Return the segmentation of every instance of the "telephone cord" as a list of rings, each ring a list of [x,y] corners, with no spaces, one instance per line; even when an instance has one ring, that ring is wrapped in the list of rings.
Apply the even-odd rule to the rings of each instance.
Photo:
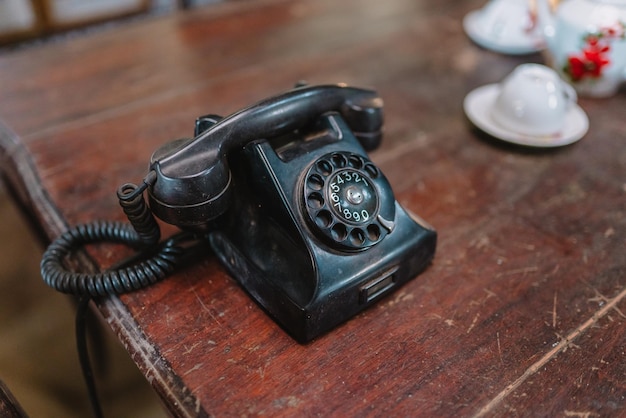
[[[117,190],[119,202],[128,219],[130,224],[108,221],[98,221],[73,227],[54,240],[44,253],[41,264],[41,272],[43,279],[48,285],[61,292],[80,296],[75,325],[77,350],[94,417],[99,418],[103,416],[101,405],[98,399],[94,376],[89,360],[86,339],[86,322],[85,318],[91,298],[126,293],[152,285],[171,274],[186,251],[181,244],[195,237],[188,234],[179,235],[159,244],[160,236],[160,229],[143,197],[143,193],[150,183],[145,180],[142,185],[125,184]],[[76,250],[90,244],[103,242],[120,243],[142,251],[142,261],[132,263],[126,267],[114,268],[100,273],[85,273],[70,271],[64,265],[64,259]]]
[[[145,181],[141,187],[131,184],[124,184],[118,191],[119,201],[131,224],[109,221],[97,221],[73,227],[52,242],[43,255],[41,265],[41,273],[45,283],[61,292],[83,296],[88,295],[94,297],[126,293],[152,285],[171,274],[184,251],[178,244],[177,239],[171,239],[159,244],[160,228],[146,204],[142,194],[148,185]],[[74,251],[87,245],[102,242],[121,243],[140,250],[147,255],[144,260],[123,268],[114,269],[97,273],[85,273],[71,271],[64,266],[64,259]]]

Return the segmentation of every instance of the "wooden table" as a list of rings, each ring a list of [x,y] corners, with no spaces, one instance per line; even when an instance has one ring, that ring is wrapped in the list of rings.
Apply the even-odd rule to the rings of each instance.
[[[173,416],[541,416],[590,417],[626,415],[626,91],[605,100],[579,100],[590,119],[590,131],[580,143],[552,150],[535,150],[501,144],[472,128],[461,110],[464,96],[474,88],[500,80],[521,62],[541,62],[541,56],[508,57],[480,49],[465,36],[460,22],[465,14],[483,5],[481,1],[351,0],[290,1],[262,0],[227,3],[6,54],[0,57],[0,110],[3,177],[47,241],[72,225],[101,218],[123,220],[114,192],[121,183],[142,180],[151,152],[166,141],[192,135],[195,117],[207,113],[227,114],[263,98],[288,90],[299,79],[314,84],[341,82],[376,89],[385,100],[385,142],[370,156],[388,176],[400,203],[435,226],[440,236],[435,260],[425,273],[365,312],[308,345],[300,345],[290,338],[253,302],[210,254],[150,289],[99,301],[99,309]],[[128,253],[117,247],[90,251],[94,266],[107,266]]]

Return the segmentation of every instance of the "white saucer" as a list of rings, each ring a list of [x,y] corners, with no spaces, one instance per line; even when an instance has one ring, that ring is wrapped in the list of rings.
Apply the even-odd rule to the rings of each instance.
[[[585,112],[575,103],[566,115],[563,131],[554,135],[542,136],[531,136],[511,131],[495,123],[491,118],[490,111],[500,90],[499,84],[490,84],[478,88],[470,92],[464,99],[464,110],[467,116],[475,126],[494,137],[515,144],[536,147],[557,147],[571,144],[581,139],[587,131],[589,126],[589,121]]]
[[[531,35],[519,37],[519,39],[506,41],[495,39],[487,34],[480,22],[480,14],[483,10],[476,10],[467,14],[463,20],[463,26],[467,35],[477,44],[487,49],[504,54],[515,55],[525,55],[543,50],[544,40],[538,35]]]

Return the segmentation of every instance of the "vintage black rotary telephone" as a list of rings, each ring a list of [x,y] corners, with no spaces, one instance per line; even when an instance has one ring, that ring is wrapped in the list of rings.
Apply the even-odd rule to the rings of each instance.
[[[118,192],[120,202],[132,225],[98,222],[73,228],[51,244],[42,260],[42,273],[46,282],[60,291],[95,296],[127,292],[149,285],[169,274],[185,251],[185,241],[191,236],[207,241],[224,265],[256,301],[299,342],[309,341],[349,318],[420,273],[434,256],[437,233],[417,217],[409,214],[395,201],[391,187],[381,171],[369,159],[365,150],[375,149],[380,142],[383,120],[381,99],[372,91],[336,85],[297,88],[284,94],[262,101],[225,118],[207,116],[197,119],[194,139],[174,141],[157,150],[152,156],[149,173],[140,187],[127,183]],[[62,266],[63,257],[78,246],[100,240],[112,240],[138,246],[148,257],[137,264],[95,275],[69,272]],[[151,214],[188,232],[160,243],[159,227]],[[149,207],[143,199],[143,191],[147,191]]]

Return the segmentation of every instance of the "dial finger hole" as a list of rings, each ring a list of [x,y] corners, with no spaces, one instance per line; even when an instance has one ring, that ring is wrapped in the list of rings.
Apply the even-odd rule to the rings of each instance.
[[[331,235],[332,237],[335,241],[340,242],[344,241],[347,237],[347,229],[345,225],[341,223],[336,223],[331,229]]]
[[[342,168],[346,166],[347,165],[347,161],[346,157],[342,154],[333,154],[331,158],[333,164],[338,168]]]
[[[317,190],[317,191],[322,190],[322,189],[324,185],[324,181],[322,177],[316,174],[312,174],[314,175],[309,176],[307,180],[307,184],[310,189]]]
[[[316,215],[315,220],[316,225],[320,227],[321,228],[327,228],[331,225],[332,221],[332,217],[331,213],[325,210],[322,210]]]
[[[367,227],[367,238],[371,241],[375,242],[379,240],[381,236],[381,232],[379,227],[377,226],[379,225],[372,224]]]
[[[379,176],[379,171],[377,167],[374,164],[368,163],[366,165],[365,163],[364,169],[371,178],[375,178]]]
[[[363,166],[363,160],[359,157],[355,155],[351,155],[349,158],[349,162],[348,162],[350,166],[357,169],[361,169]]]
[[[358,228],[354,228],[350,233],[350,241],[352,245],[357,246],[362,246],[365,242],[366,237],[364,231]]]
[[[319,193],[315,192],[310,194],[309,195],[307,199],[307,203],[310,208],[317,209],[321,208],[324,204],[324,200],[322,195]]]
[[[325,160],[320,160],[317,164],[318,171],[324,176],[328,176],[333,170],[333,168],[329,161]]]

